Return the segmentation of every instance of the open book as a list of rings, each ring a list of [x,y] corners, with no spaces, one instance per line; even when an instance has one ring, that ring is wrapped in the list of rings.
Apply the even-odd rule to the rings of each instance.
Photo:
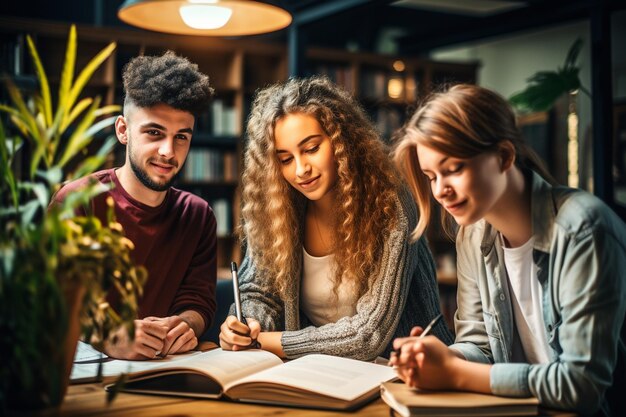
[[[436,416],[440,417],[463,416],[524,416],[537,415],[539,406],[537,398],[512,398],[465,392],[437,391],[424,391],[411,388],[403,383],[386,382],[381,385],[381,398],[402,417],[417,416]]]
[[[103,363],[103,375],[106,380],[121,373],[128,373],[128,379],[121,391],[129,392],[209,398],[226,398],[235,401],[314,408],[347,410],[357,408],[378,396],[381,383],[395,378],[395,371],[390,367],[367,362],[325,355],[310,355],[284,363],[277,355],[261,350],[234,352],[217,349],[206,352],[196,352],[180,355],[171,355],[162,360],[144,361],[132,361],[110,360]],[[75,364],[72,374],[72,380],[83,380],[88,372],[97,373],[97,364]]]

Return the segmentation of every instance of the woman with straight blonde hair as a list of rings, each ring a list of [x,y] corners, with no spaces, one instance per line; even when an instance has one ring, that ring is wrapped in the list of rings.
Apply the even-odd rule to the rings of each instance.
[[[247,317],[248,327],[230,315],[221,326],[220,342],[223,349],[243,350],[258,340],[263,348],[284,357],[293,358],[312,353],[322,353],[367,360],[390,353],[392,338],[407,334],[412,327],[426,325],[440,310],[433,261],[424,239],[409,243],[409,234],[418,222],[417,210],[408,190],[402,187],[384,145],[363,110],[350,95],[326,79],[316,78],[294,79],[265,88],[255,98],[248,123],[243,177],[243,236],[247,251],[239,275],[243,315]],[[450,330],[442,323],[433,330],[445,342],[451,342]]]
[[[574,411],[580,414],[626,415],[624,396],[626,345],[626,225],[602,201],[583,191],[556,185],[539,159],[523,141],[511,108],[501,96],[487,89],[470,85],[458,85],[445,92],[434,95],[415,113],[405,128],[405,134],[395,150],[395,159],[407,178],[422,216],[412,234],[413,241],[421,236],[427,226],[431,191],[434,198],[460,227],[456,238],[458,284],[455,343],[449,347],[430,335],[418,340],[421,329],[412,330],[412,337],[396,339],[394,345],[402,354],[391,359],[408,385],[426,389],[447,389],[473,391],[513,397],[535,396],[543,406]]]

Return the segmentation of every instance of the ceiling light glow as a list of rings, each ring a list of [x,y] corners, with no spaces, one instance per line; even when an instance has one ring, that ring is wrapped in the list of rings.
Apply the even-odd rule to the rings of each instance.
[[[186,25],[194,29],[217,29],[223,27],[229,20],[232,15],[232,11],[229,7],[216,6],[204,4],[194,4],[181,6],[179,10],[181,18]]]

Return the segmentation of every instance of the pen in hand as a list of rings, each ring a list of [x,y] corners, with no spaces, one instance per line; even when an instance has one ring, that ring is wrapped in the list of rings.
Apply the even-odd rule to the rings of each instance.
[[[418,337],[418,339],[421,339],[428,335],[432,329],[439,321],[443,316],[441,313],[435,317],[427,326],[423,331]],[[393,353],[398,357],[401,353],[401,349],[403,345],[402,345],[395,349],[394,349]]]
[[[236,315],[237,320],[247,326],[248,326],[247,319],[243,316],[242,311],[238,279],[238,271],[236,262],[231,262],[231,269],[233,285],[234,296]],[[261,344],[255,338],[248,347],[256,349],[261,349]]]

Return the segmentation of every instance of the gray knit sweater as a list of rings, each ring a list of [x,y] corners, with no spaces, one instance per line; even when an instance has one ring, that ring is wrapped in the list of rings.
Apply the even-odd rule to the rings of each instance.
[[[438,293],[433,260],[424,238],[409,244],[409,236],[417,221],[417,210],[409,192],[404,191],[398,199],[399,217],[396,228],[391,231],[380,256],[381,268],[369,292],[363,295],[357,302],[355,315],[318,327],[311,325],[306,316],[300,309],[300,292],[301,270],[297,272],[288,289],[290,302],[286,302],[274,295],[263,291],[262,284],[264,280],[247,254],[243,260],[239,275],[243,315],[260,321],[262,331],[283,331],[281,343],[287,358],[292,359],[308,354],[319,353],[370,361],[378,356],[388,356],[394,338],[408,335],[412,327],[418,325],[424,327],[440,312]],[[440,322],[431,332],[448,345],[453,341],[452,336],[444,322]]]

